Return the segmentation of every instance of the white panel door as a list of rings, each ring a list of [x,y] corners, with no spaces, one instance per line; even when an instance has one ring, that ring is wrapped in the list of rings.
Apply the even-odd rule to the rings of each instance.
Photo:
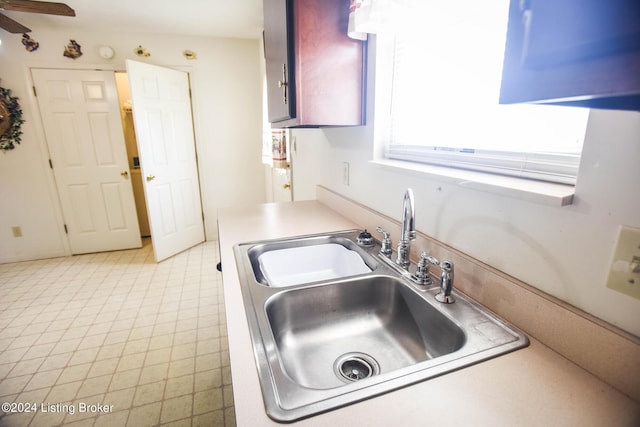
[[[272,193],[274,202],[281,202],[292,201],[292,189],[291,168],[271,168],[272,178]]]
[[[134,121],[155,259],[160,261],[204,241],[204,229],[197,167],[188,75],[184,72],[128,60],[126,63],[132,100]]]
[[[118,102],[114,73],[106,71],[31,69],[45,132],[72,253],[77,254],[142,247],[141,242]]]

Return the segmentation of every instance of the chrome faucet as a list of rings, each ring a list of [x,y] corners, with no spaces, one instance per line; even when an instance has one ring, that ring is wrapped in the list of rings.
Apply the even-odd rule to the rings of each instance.
[[[390,233],[378,226],[375,230],[383,235],[379,252],[380,258],[389,266],[399,273],[424,289],[428,288],[431,284],[430,265],[439,266],[441,273],[439,291],[435,296],[436,300],[442,303],[449,304],[456,302],[453,296],[454,265],[452,261],[447,260],[441,261],[425,252],[421,253],[420,259],[416,266],[415,275],[410,273],[410,242],[416,239],[415,222],[414,199],[412,191],[409,187],[404,194],[401,236],[397,245],[397,256],[395,262],[391,259],[392,251]]]
[[[397,256],[396,263],[406,269],[410,263],[409,259],[410,253],[410,242],[416,238],[416,235],[414,219],[415,215],[414,208],[414,201],[413,192],[410,188],[405,191],[403,202],[403,213],[402,222],[401,237],[398,242],[397,249]]]

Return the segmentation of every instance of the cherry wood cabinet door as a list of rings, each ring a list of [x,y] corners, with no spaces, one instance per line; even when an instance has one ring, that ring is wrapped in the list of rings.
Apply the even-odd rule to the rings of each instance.
[[[364,124],[365,45],[362,41],[350,39],[347,35],[349,0],[264,0],[265,34],[264,33],[269,121],[276,127],[356,126]]]
[[[295,86],[289,83],[294,82],[293,70],[290,66],[290,57],[293,53],[293,39],[291,35],[292,27],[290,2],[286,0],[263,0],[264,12],[264,47],[266,68],[268,108],[268,117],[270,122],[278,122],[295,117]]]

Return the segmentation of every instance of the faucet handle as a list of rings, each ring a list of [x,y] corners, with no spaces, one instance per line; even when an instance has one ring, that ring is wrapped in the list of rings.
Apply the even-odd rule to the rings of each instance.
[[[416,273],[416,277],[419,284],[424,285],[430,285],[431,281],[429,274],[429,264],[440,265],[439,259],[429,255],[425,252],[422,252],[421,255],[420,260],[417,265]]]
[[[440,265],[440,261],[436,258],[427,254],[426,252],[422,252],[421,255],[421,262],[424,261],[424,262],[432,264],[438,266]]]
[[[376,229],[376,231],[383,234],[383,238],[381,242],[381,245],[380,254],[385,256],[390,257],[392,253],[390,233],[378,226]]]
[[[376,231],[383,234],[385,240],[386,239],[390,239],[390,233],[383,229],[382,227],[378,226],[376,229]]]

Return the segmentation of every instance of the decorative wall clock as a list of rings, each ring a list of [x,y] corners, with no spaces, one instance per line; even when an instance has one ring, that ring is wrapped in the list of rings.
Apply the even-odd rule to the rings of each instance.
[[[114,49],[112,47],[108,46],[104,45],[106,46],[100,46],[98,52],[101,57],[105,59],[111,59],[114,57],[115,53]]]
[[[20,144],[22,132],[20,126],[25,122],[22,118],[22,111],[18,103],[18,98],[10,96],[10,90],[0,87],[0,150],[5,151],[14,149],[16,144]]]

